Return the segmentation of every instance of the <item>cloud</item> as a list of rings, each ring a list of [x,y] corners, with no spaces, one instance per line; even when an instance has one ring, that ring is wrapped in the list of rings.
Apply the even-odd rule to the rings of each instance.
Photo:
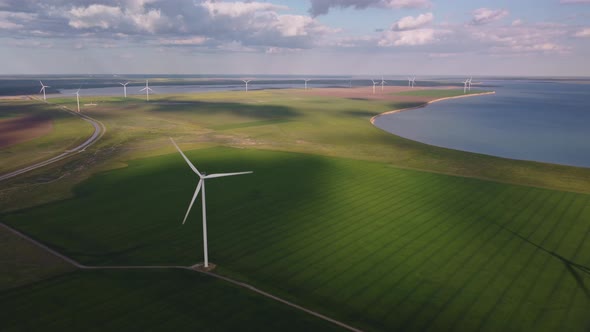
[[[384,8],[393,8],[397,9],[404,8],[429,8],[431,4],[430,0],[311,0],[311,7],[309,11],[313,17],[317,16],[327,14],[331,8],[347,8],[352,7],[355,9],[365,9],[369,7]]]
[[[212,47],[231,44],[235,41],[245,48],[258,47],[261,51],[271,47],[300,49],[312,47],[320,42],[324,36],[338,31],[325,26],[310,16],[283,13],[288,7],[265,2],[249,1],[179,0],[55,0],[51,1],[17,0],[0,0],[0,36],[29,37],[33,35],[33,31],[43,31],[48,38],[92,38],[115,39],[125,38],[129,42],[159,44],[162,39],[177,41],[165,44],[169,46],[178,46],[201,45],[200,38],[206,38],[208,46]],[[24,15],[34,15],[30,19]]]
[[[495,10],[487,8],[480,8],[473,11],[473,16],[471,24],[476,25],[481,25],[490,23],[501,19],[509,15],[508,11],[504,9]]]
[[[411,46],[424,45],[432,43],[437,40],[437,36],[443,34],[443,32],[432,29],[415,29],[417,30],[397,31],[388,31],[384,33],[382,37],[378,42],[378,46],[384,47],[393,46]]]
[[[557,24],[539,24],[493,27],[473,27],[469,32],[474,42],[479,42],[482,49],[491,52],[501,54],[532,53],[568,53],[572,48],[561,43],[568,34],[568,30],[565,26]]]
[[[434,17],[432,13],[425,13],[427,14],[422,14],[416,17],[408,16],[404,17],[392,25],[391,29],[399,31],[404,30],[410,30],[422,27],[432,22]]]
[[[585,28],[580,30],[576,32],[575,32],[574,36],[577,37],[590,37],[590,28]]]

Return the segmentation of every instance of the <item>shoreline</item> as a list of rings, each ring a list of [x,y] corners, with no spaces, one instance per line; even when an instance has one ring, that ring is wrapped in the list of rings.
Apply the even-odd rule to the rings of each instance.
[[[489,95],[496,94],[495,90],[488,92],[484,92],[465,95],[462,95],[450,97],[446,97],[432,100],[420,105],[412,107],[399,109],[385,112],[374,116],[370,119],[370,123],[375,126],[375,120],[380,117],[383,116],[411,110],[422,108],[434,103],[446,100],[465,98],[485,95]],[[382,128],[376,127],[380,129]]]

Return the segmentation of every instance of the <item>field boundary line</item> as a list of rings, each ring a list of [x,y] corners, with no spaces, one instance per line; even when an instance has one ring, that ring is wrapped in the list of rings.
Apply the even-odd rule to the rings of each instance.
[[[77,146],[49,159],[45,160],[5,174],[0,175],[0,181],[6,180],[28,172],[48,165],[67,158],[77,153],[83,152],[87,148],[102,138],[106,131],[106,128],[103,123],[86,115],[74,111],[65,106],[56,104],[52,104],[48,102],[44,102],[47,104],[57,106],[58,108],[71,114],[80,117],[91,124],[94,128],[94,133],[87,139],[84,142]]]
[[[164,265],[120,266],[94,266],[84,265],[36,240],[25,234],[1,222],[0,227],[1,227],[22,238],[42,249],[76,267],[82,270],[111,270],[152,269],[175,269],[186,270],[203,274],[249,290],[265,297],[281,303],[336,325],[353,332],[364,332],[361,330],[312,310],[271,294],[246,283],[224,276],[218,274],[197,269],[197,265],[189,266]]]

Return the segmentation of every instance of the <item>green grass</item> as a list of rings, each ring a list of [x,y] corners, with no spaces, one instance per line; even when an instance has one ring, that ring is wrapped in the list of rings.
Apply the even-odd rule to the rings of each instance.
[[[328,331],[338,331],[334,325],[251,292],[193,272],[185,271],[82,271],[50,279],[25,288],[0,293],[0,303],[4,303],[0,312],[2,331],[122,331]]]
[[[210,255],[222,273],[246,280],[256,285],[369,330],[413,330],[451,328],[455,330],[511,330],[582,331],[588,326],[589,299],[583,290],[590,278],[578,269],[571,270],[559,258],[539,249],[536,245],[578,264],[590,266],[590,196],[394,168],[381,163],[298,154],[238,149],[214,148],[190,151],[188,155],[202,171],[210,172],[253,170],[254,174],[240,177],[210,180],[207,185]],[[128,168],[107,172],[93,178],[75,191],[77,198],[1,217],[8,222],[87,264],[192,264],[201,260],[200,210],[195,208],[187,224],[179,225],[197,180],[177,153],[131,162]]]
[[[0,175],[47,159],[53,156],[61,154],[66,150],[76,146],[81,143],[91,135],[94,129],[90,124],[78,117],[53,107],[39,104],[34,102],[10,102],[0,101],[0,116],[5,113],[9,116],[14,115],[16,111],[21,115],[35,115],[51,119],[53,125],[53,129],[50,133],[37,138],[0,149]]]
[[[73,270],[74,268],[62,260],[5,229],[6,228],[0,227],[0,259],[0,291],[24,285],[41,280]]]

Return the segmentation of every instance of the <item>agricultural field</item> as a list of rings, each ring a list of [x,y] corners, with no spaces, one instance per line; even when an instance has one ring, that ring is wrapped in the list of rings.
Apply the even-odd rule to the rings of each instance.
[[[283,91],[158,96],[149,104],[137,99],[102,98],[87,114],[103,122],[108,129],[104,138],[91,148],[91,163],[84,154],[42,172],[54,176],[65,167],[80,172],[43,186],[38,192],[53,191],[52,201],[43,200],[23,189],[40,174],[34,174],[8,184],[11,196],[0,196],[0,220],[26,233],[75,260],[88,265],[192,265],[202,260],[201,207],[196,204],[185,226],[180,223],[198,180],[168,140],[172,135],[198,168],[208,173],[252,170],[252,175],[211,180],[207,185],[210,259],[219,266],[214,272],[238,279],[359,328],[372,331],[406,330],[561,331],[586,331],[590,325],[590,273],[590,171],[586,169],[504,159],[427,146],[380,131],[368,122],[373,115],[423,101],[423,97],[440,98],[439,92],[424,90],[414,99],[360,100]],[[2,302],[31,298],[43,303],[65,289],[88,289],[97,284],[96,292],[108,296],[109,288],[130,293],[114,306],[105,306],[105,300],[87,301],[81,320],[92,322],[95,309],[106,315],[122,311],[133,303],[146,303],[135,287],[152,288],[152,272],[133,272],[141,282],[132,285],[126,272],[81,271],[1,293]],[[173,285],[157,282],[154,291],[178,294],[184,286],[201,293],[199,277],[176,271],[165,274]],[[187,316],[183,309],[165,307],[172,326]],[[228,302],[227,294],[210,295],[216,307]],[[67,323],[56,312],[55,330]],[[163,304],[157,301],[145,312],[156,312]],[[445,90],[445,96],[460,95],[462,90]],[[10,316],[17,317],[24,307],[15,306]],[[239,319],[227,321],[227,330],[237,326]],[[187,301],[184,295],[170,295],[181,303]],[[53,101],[71,106],[71,98]]]

